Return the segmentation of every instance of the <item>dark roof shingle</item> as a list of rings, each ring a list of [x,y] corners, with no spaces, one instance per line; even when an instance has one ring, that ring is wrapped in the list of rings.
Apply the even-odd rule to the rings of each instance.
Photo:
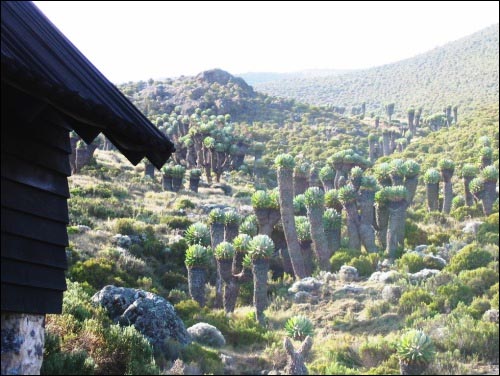
[[[132,163],[136,164],[145,156],[159,169],[175,150],[171,141],[162,133],[102,74],[93,65],[42,13],[32,2],[1,1],[1,70],[2,84],[8,84],[33,96],[53,106],[71,118],[71,125],[87,143],[91,142],[100,132],[104,133],[113,143]]]

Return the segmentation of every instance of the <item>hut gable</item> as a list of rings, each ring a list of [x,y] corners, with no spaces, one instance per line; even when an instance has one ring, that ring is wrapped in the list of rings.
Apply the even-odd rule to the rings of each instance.
[[[99,72],[31,2],[1,1],[1,76],[2,80],[1,167],[1,311],[42,314],[62,312],[62,292],[66,289],[64,272],[67,267],[65,249],[68,244],[66,228],[69,221],[67,203],[69,193],[67,177],[71,174],[69,156],[71,152],[69,132],[73,130],[89,144],[101,132],[135,165],[146,156],[158,169],[166,162],[174,150],[173,144]]]

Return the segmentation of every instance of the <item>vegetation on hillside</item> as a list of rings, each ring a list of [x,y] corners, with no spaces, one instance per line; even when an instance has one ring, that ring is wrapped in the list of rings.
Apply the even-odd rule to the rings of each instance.
[[[384,115],[384,104],[390,101],[397,102],[396,113],[402,115],[411,106],[423,106],[425,113],[430,114],[437,112],[449,104],[458,105],[463,113],[472,111],[480,104],[499,102],[499,26],[496,24],[476,33],[406,60],[373,68],[324,77],[285,79],[255,84],[256,90],[272,95],[318,105],[330,105],[349,108],[358,107],[365,102],[368,113],[373,112],[378,115]]]

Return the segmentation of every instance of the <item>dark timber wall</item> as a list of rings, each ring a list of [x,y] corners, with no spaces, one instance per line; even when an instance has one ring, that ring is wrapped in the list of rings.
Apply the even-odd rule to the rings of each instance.
[[[68,156],[71,152],[69,141],[69,129],[62,119],[48,106],[44,105],[12,88],[2,85],[1,169],[1,310],[6,311],[30,313],[60,313],[62,306],[62,295],[66,287],[64,272],[66,268],[66,260],[65,247],[69,244],[66,229],[68,221],[67,201],[69,194],[67,178],[71,174]]]

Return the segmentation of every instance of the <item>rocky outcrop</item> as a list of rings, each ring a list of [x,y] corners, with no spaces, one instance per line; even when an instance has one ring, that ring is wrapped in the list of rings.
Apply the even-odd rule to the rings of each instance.
[[[170,340],[174,340],[183,345],[188,344],[191,340],[182,320],[176,314],[173,306],[165,299],[155,294],[138,289],[118,287],[108,285],[98,292],[92,298],[92,303],[100,305],[104,307],[113,321],[118,323],[123,326],[133,325],[137,330],[145,336],[155,349],[162,351],[166,351],[165,344]]]

